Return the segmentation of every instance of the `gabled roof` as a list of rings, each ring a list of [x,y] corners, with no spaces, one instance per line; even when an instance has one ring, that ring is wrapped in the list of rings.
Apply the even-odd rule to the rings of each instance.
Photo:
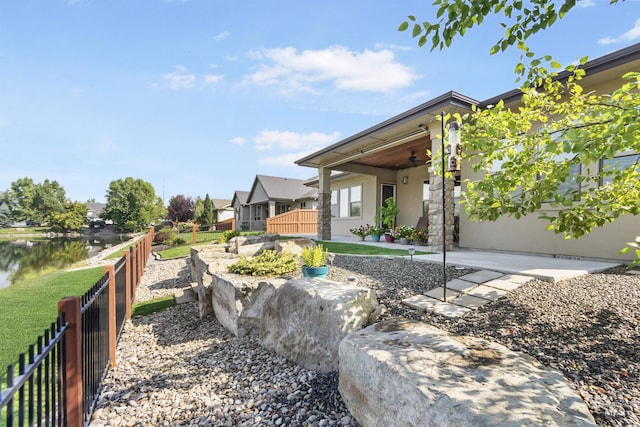
[[[212,199],[213,209],[215,210],[219,210],[223,209],[228,208],[231,206],[231,200],[227,199]]]
[[[249,194],[249,191],[244,191],[236,190],[233,197],[231,205],[235,205],[235,204],[236,199],[240,204],[242,206],[246,206]]]
[[[252,188],[247,199],[247,203],[253,203],[253,200],[257,186],[260,185],[266,194],[269,200],[277,200],[281,201],[288,200],[292,201],[299,200],[303,200],[317,198],[317,189],[311,189],[305,185],[306,180],[262,175],[256,175]]]
[[[94,216],[99,217],[102,213],[106,205],[107,204],[102,203],[91,202],[87,203],[88,210],[94,212]]]

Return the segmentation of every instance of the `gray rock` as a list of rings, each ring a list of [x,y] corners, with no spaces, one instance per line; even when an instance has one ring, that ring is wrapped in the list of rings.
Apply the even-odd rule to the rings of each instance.
[[[276,290],[264,306],[264,334],[262,338],[263,346],[306,368],[325,373],[338,369],[338,345],[344,336],[365,326],[370,315],[378,306],[375,294],[369,289],[347,284],[319,279],[300,278],[288,281]]]
[[[421,322],[399,321],[385,321],[346,336],[339,347],[340,363],[339,390],[347,407],[362,426],[398,425],[481,426],[596,426],[595,422],[586,405],[559,372],[542,366],[529,356],[514,352],[501,345],[480,338],[465,336],[455,336]]]

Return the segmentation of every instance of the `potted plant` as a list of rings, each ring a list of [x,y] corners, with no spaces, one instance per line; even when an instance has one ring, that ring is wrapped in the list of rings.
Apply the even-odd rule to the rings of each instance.
[[[350,232],[355,235],[359,237],[361,241],[365,240],[365,237],[371,234],[371,230],[369,224],[365,225],[362,225],[356,228],[350,229]]]
[[[414,244],[419,245],[426,245],[428,241],[428,227],[423,227],[425,228],[416,228],[413,232],[411,238],[414,242]]]
[[[301,252],[302,268],[302,272],[304,277],[326,278],[328,271],[327,259],[329,254],[328,251],[324,250],[322,244],[316,244],[318,245],[304,247]]]
[[[411,226],[405,225],[400,225],[393,230],[393,235],[394,239],[399,239],[399,244],[409,244],[409,240],[415,228]]]
[[[395,217],[399,212],[395,201],[392,196],[384,200],[383,205],[378,208],[376,215],[376,219],[377,223],[381,224],[386,230],[391,230],[395,221]],[[390,233],[385,233],[385,239],[389,242],[395,241]]]
[[[380,226],[376,225],[372,225],[370,228],[370,232],[372,241],[377,242],[381,241],[380,240],[380,236],[383,234],[383,230]]]

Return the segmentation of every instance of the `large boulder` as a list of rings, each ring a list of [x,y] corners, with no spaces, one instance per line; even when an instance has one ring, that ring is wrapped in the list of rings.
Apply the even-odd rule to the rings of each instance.
[[[259,278],[229,273],[218,272],[212,275],[212,284],[210,288],[213,311],[221,324],[233,334],[240,337],[252,334],[260,335],[263,324],[263,308],[267,300],[272,296],[276,289],[286,282],[287,278]]]
[[[274,250],[275,241],[280,238],[279,234],[258,234],[260,235],[237,236],[230,239],[228,243],[228,251],[236,254],[250,256],[257,255],[266,250]]]
[[[227,266],[237,261],[237,256],[219,251],[219,247],[211,245],[212,246],[192,247],[190,259],[191,273],[192,280],[197,284],[194,290],[197,296],[199,318],[201,319],[213,312],[211,287],[213,274],[226,271]]]
[[[315,247],[315,242],[308,238],[294,238],[296,239],[278,240],[274,241],[274,250],[279,253],[282,252],[289,252],[293,253],[298,257],[300,257],[304,248],[309,247]]]
[[[339,390],[348,409],[362,426],[534,426],[595,426],[594,420],[584,403],[560,373],[541,365],[527,355],[514,352],[501,345],[480,338],[465,336],[454,336],[424,323],[405,321],[384,321],[348,335],[340,344]]]
[[[310,278],[291,279],[274,291],[264,306],[264,321],[262,342],[263,346],[308,369],[323,372],[329,372],[338,370],[338,347],[340,342],[347,334],[360,329],[366,325],[370,315],[377,309],[378,305],[374,292],[367,288],[358,287],[354,285]]]

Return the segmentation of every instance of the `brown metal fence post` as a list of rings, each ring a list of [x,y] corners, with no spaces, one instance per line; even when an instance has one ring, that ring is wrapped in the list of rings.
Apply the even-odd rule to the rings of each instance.
[[[65,394],[66,408],[66,420],[68,426],[83,426],[83,381],[82,348],[81,302],[80,297],[67,297],[58,301],[58,312],[61,319],[63,312],[65,321],[68,322],[70,327],[65,336],[64,342],[66,359],[66,375],[63,380],[65,383],[62,389]]]
[[[131,269],[130,262],[130,255],[129,251],[123,251],[122,254],[125,259],[125,284],[125,298],[126,302],[125,309],[125,318],[130,320],[131,316],[131,305],[135,298],[135,287],[133,287],[131,283],[130,270]]]
[[[105,265],[104,269],[108,276],[108,299],[109,303],[108,308],[108,343],[110,364],[110,368],[116,367],[116,348],[117,342],[116,319],[116,295],[115,276],[114,265]]]

